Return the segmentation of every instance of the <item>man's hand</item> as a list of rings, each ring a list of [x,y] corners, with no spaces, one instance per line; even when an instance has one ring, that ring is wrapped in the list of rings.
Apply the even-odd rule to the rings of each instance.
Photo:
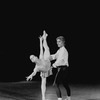
[[[54,64],[51,65],[55,68],[56,68],[58,67]]]
[[[52,61],[53,59],[53,57],[51,56],[49,56],[49,60]]]

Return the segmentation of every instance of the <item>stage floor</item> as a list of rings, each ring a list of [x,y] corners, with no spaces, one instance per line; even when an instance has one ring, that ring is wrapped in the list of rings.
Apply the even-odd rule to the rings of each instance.
[[[21,81],[23,82],[14,82],[10,83],[12,82],[6,83],[0,83],[0,100],[41,100],[41,95],[40,82],[33,81],[31,82]],[[71,98],[73,98],[70,100],[100,100],[100,85],[86,85],[76,84],[78,85],[74,84],[70,84],[71,92],[71,96],[72,94]],[[53,86],[51,86],[53,85],[48,83],[47,85],[46,98],[49,100],[57,100],[57,98],[55,90]],[[66,94],[65,89],[61,86],[62,93],[63,95],[63,99],[65,98]]]

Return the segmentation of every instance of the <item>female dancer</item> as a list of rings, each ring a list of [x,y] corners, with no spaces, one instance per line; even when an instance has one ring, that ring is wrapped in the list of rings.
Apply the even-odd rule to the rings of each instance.
[[[43,31],[43,36],[41,37],[42,36],[39,37],[40,41],[40,52],[39,59],[37,59],[39,58],[33,55],[30,56],[31,61],[35,63],[36,63],[36,65],[33,72],[32,73],[32,74],[25,78],[27,78],[27,82],[28,80],[32,80],[32,77],[36,75],[37,72],[40,72],[41,80],[42,81],[41,84],[42,100],[45,100],[46,84],[46,78],[51,75],[52,75],[52,72],[50,58],[50,53],[49,48],[47,44],[47,41],[46,40],[48,35],[47,35],[45,31]],[[43,50],[43,46],[44,48],[44,53]],[[43,44],[42,42],[43,39]]]

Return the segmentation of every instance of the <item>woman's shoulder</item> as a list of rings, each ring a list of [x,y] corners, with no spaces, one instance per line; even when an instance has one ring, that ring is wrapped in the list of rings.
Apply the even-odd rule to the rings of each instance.
[[[37,60],[36,65],[41,65],[43,61],[41,60],[43,59],[38,59],[38,62]]]

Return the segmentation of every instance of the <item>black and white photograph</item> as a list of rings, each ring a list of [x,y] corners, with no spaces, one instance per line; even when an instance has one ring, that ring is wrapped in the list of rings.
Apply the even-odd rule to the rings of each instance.
[[[17,5],[13,4],[12,6],[3,4],[5,5],[2,8],[1,20],[0,43],[0,100],[100,100],[100,70],[99,61],[97,56],[99,56],[99,49],[96,47],[99,47],[98,37],[96,34],[97,32],[93,15],[89,9],[85,10],[84,7],[76,8],[78,7],[72,7],[72,5],[68,6],[68,4],[62,5],[58,4],[50,5],[45,5],[37,4],[37,7],[34,3],[34,6],[26,4]]]

